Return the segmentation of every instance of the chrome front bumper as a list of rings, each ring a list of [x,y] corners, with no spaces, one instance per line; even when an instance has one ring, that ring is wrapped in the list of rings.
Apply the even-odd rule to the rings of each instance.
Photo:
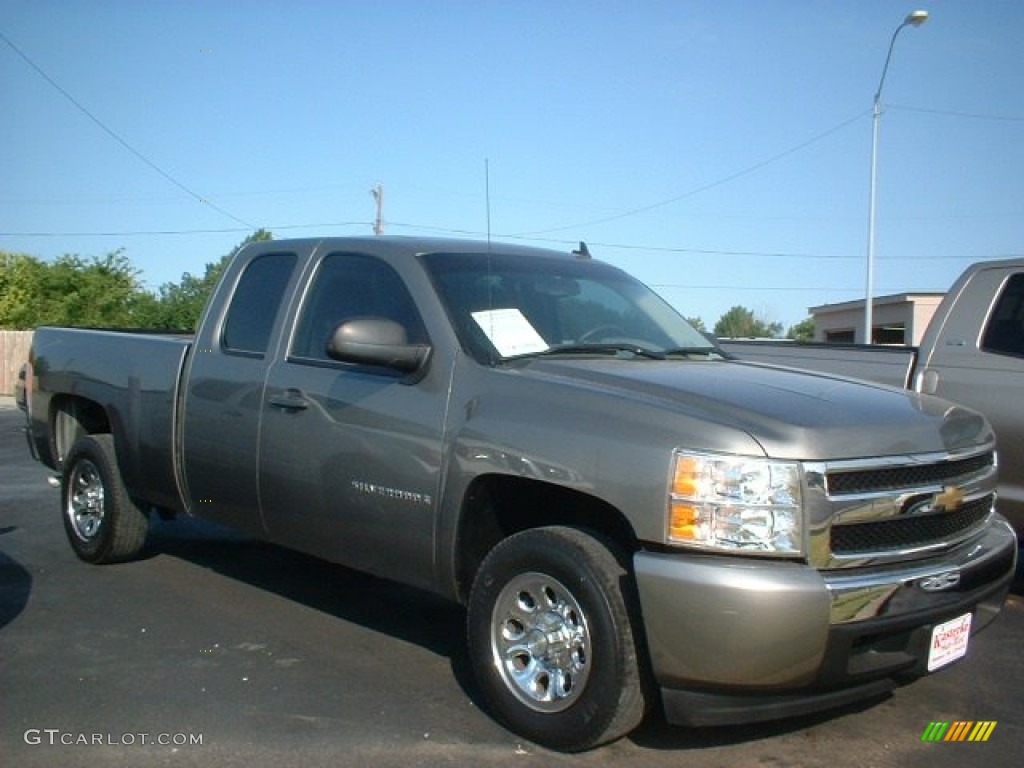
[[[744,558],[638,552],[634,564],[652,668],[663,694],[669,721],[687,724],[749,721],[799,713],[880,693],[894,676],[924,674],[932,627],[961,614],[972,612],[971,634],[986,626],[1000,611],[1015,572],[1017,540],[1006,520],[994,514],[988,525],[975,536],[948,551],[923,560],[866,569],[816,570],[806,565]]]

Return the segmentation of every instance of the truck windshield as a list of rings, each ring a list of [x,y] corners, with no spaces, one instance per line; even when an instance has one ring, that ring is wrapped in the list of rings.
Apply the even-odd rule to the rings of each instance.
[[[619,269],[603,263],[586,260],[494,252],[490,253],[432,253],[422,257],[464,347],[480,362],[491,364],[509,359],[547,354],[619,354],[632,357],[661,358],[677,355],[719,355],[718,349],[654,292]]]

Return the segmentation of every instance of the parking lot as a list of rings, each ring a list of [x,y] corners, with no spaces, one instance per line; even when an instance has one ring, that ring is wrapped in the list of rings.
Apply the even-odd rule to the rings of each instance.
[[[686,730],[651,721],[628,739],[584,755],[559,755],[526,743],[501,728],[480,709],[464,651],[462,610],[429,595],[192,521],[155,524],[143,559],[123,565],[95,567],[78,562],[64,540],[56,490],[46,485],[47,470],[30,459],[20,430],[22,414],[0,400],[0,731],[0,752],[9,766],[313,766],[317,765],[430,766],[792,766],[933,768],[983,764],[990,767],[1017,765],[1024,742],[1024,667],[1021,663],[1024,617],[1021,579],[997,623],[973,639],[967,660],[896,691],[891,697],[817,716],[755,726]],[[995,722],[986,742],[925,742],[921,737],[932,722]]]

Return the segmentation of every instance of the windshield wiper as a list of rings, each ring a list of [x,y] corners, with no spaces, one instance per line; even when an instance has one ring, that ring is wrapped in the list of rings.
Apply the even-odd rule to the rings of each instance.
[[[687,357],[699,355],[709,358],[714,357],[728,359],[729,355],[714,347],[679,347],[659,350],[632,343],[611,343],[573,344],[557,345],[544,350],[503,358],[502,362],[506,361],[563,355],[615,355],[621,353],[627,353],[635,357],[657,360],[665,360],[671,357]]]
[[[673,356],[679,356],[702,355],[710,357],[715,356],[725,358],[729,357],[719,349],[715,347],[680,347],[667,349],[662,351],[662,355],[666,357]]]
[[[571,344],[557,345],[545,350],[505,359],[520,359],[546,356],[588,354],[611,355],[626,352],[638,357],[660,360],[665,360],[665,354],[660,351],[635,344],[619,343],[597,343],[593,344]]]

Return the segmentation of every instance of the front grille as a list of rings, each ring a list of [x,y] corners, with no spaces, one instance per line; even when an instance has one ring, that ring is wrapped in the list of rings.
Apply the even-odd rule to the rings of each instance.
[[[828,495],[837,496],[881,492],[892,490],[939,484],[984,470],[994,464],[994,456],[991,452],[976,456],[954,461],[917,465],[904,465],[892,467],[829,472],[826,478],[826,487]]]
[[[838,556],[847,556],[870,553],[912,549],[944,543],[963,534],[984,520],[992,508],[994,497],[990,495],[965,504],[953,512],[938,512],[915,516],[903,516],[880,521],[833,526],[831,530],[831,551]]]

